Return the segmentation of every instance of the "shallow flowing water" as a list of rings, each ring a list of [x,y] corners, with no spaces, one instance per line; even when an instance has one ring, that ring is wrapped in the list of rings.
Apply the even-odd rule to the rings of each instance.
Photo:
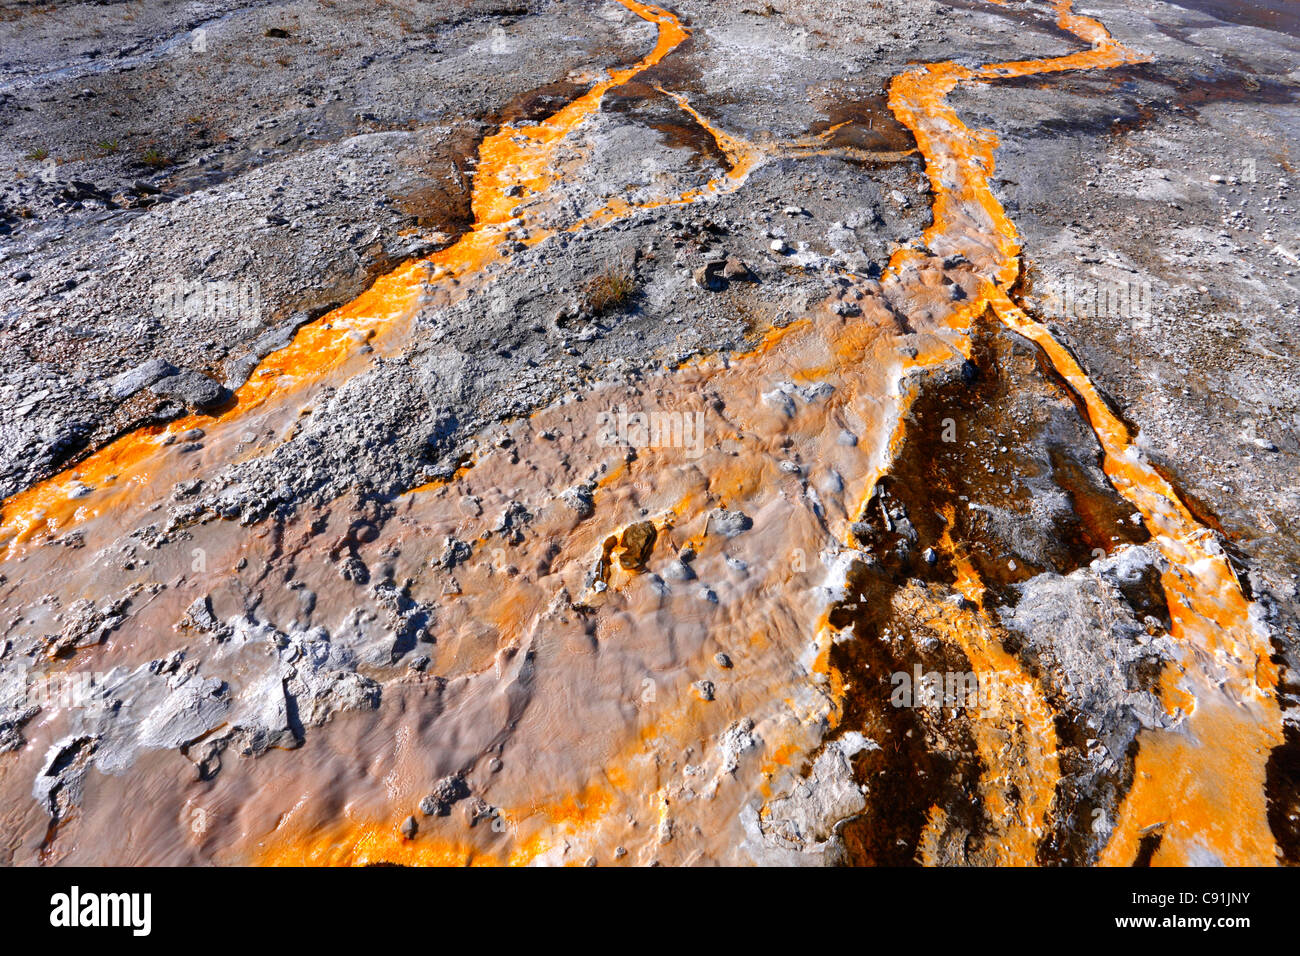
[[[1137,508],[1169,567],[1164,580],[1180,655],[1161,680],[1172,729],[1142,734],[1133,785],[1101,859],[1131,864],[1143,833],[1162,828],[1156,862],[1269,863],[1277,856],[1264,808],[1264,763],[1281,736],[1267,639],[1221,550],[1138,449],[1071,355],[1012,298],[1022,268],[1016,230],[990,187],[997,137],[965,126],[945,98],[955,89],[1026,75],[1113,68],[1141,58],[1061,0],[1058,25],[1088,46],[1066,56],[974,68],[944,62],[905,70],[890,84],[889,107],[916,138],[935,200],[922,248],[900,249],[879,282],[846,275],[837,294],[747,353],[705,358],[628,385],[600,385],[510,425],[511,444],[490,448],[453,478],[402,495],[394,516],[357,539],[344,509],[322,509],[280,530],[219,522],[192,529],[193,541],[161,551],[146,578],[168,582],[96,656],[100,668],[165,655],[181,612],[199,594],[236,607],[256,585],[241,568],[289,566],[296,586],[317,596],[313,619],[338,636],[364,627],[355,610],[366,598],[335,569],[340,548],[413,584],[410,597],[436,608],[436,636],[425,675],[386,674],[379,710],[345,713],[309,733],[300,750],[226,763],[214,780],[183,784],[162,754],[143,755],[126,774],[88,779],[78,845],[114,844],[115,806],[139,806],[121,851],[130,863],[196,858],[267,863],[527,863],[617,859],[621,847],[637,863],[748,862],[780,838],[781,810],[843,718],[845,697],[862,678],[830,665],[833,642],[862,639],[829,623],[858,551],[849,533],[889,466],[924,371],[970,356],[972,323],[988,312],[1035,343],[1084,404],[1114,488]],[[556,147],[599,108],[604,94],[667,57],[689,34],[671,12],[632,0],[619,1],[658,29],[654,49],[539,123],[502,129],[483,141],[473,188],[474,227],[446,249],[383,278],[358,299],[308,326],[257,369],[226,412],[134,432],[4,504],[6,598],[58,589],[71,599],[134,579],[70,565],[54,539],[76,528],[93,550],[146,523],[177,482],[276,447],[321,385],[350,377],[403,342],[421,305],[454,298],[510,266],[507,237],[542,243],[556,231],[535,225],[553,182]],[[997,863],[1032,864],[1061,782],[1052,709],[982,606],[982,582],[951,539],[944,540],[972,606],[920,608],[980,674],[999,676],[1000,704],[977,728],[985,808],[1000,824]],[[815,144],[751,144],[718,128],[681,94],[663,91],[711,133],[731,167],[724,176],[660,203],[691,203],[737,188],[768,158],[814,151]],[[488,808],[477,823],[429,817],[413,841],[397,830],[438,777],[462,773]],[[639,208],[616,201],[568,227],[598,228]],[[259,610],[273,620],[293,619],[292,597],[271,593]],[[208,433],[200,453],[180,454],[175,437],[196,426]],[[472,546],[452,567],[430,567],[451,538]],[[497,521],[515,507],[529,516],[515,528]],[[192,546],[204,549],[204,568],[187,567]],[[937,807],[928,829],[931,837],[946,825]],[[203,829],[188,825],[198,804],[205,808]]]

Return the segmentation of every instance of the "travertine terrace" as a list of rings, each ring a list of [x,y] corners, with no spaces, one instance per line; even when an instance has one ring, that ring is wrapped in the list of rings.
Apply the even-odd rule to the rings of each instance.
[[[4,13],[0,210],[4,420],[0,467],[0,861],[18,864],[1269,865],[1300,860],[1297,588],[1300,248],[1289,185],[1300,128],[1300,27],[1287,3],[967,0],[662,4],[626,0],[198,3],[138,3],[12,7]]]

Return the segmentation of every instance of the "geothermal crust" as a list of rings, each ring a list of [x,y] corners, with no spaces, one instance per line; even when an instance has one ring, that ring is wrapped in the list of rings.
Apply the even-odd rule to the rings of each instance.
[[[8,863],[920,863],[1295,862],[1300,854],[1296,705],[1300,254],[1293,195],[1300,30],[1286,10],[1247,14],[1188,3],[878,0],[870,3],[518,2],[164,4],[17,4],[0,19],[0,341],[0,814],[0,861]],[[927,673],[973,694],[924,699]]]

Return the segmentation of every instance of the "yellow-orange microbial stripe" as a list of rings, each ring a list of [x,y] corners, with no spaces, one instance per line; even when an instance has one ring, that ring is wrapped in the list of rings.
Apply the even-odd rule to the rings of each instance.
[[[208,428],[237,419],[273,399],[280,399],[335,370],[357,354],[360,343],[412,313],[423,290],[432,282],[446,282],[483,269],[504,257],[501,248],[516,209],[529,194],[546,191],[554,149],[572,131],[597,110],[605,93],[656,64],[689,35],[676,17],[660,8],[633,0],[618,0],[622,5],[658,27],[653,50],[632,66],[616,71],[541,123],[517,127],[508,126],[483,140],[473,184],[473,227],[456,242],[424,260],[410,262],[382,278],[358,298],[300,330],[290,345],[266,358],[236,394],[233,405],[215,418],[192,414],[169,424],[145,428],[124,436],[73,467],[3,501],[0,540],[11,557],[32,536],[66,530],[81,520],[118,507],[132,487],[150,481],[150,462],[168,451],[164,442],[196,427]],[[535,230],[527,242],[539,242],[547,233]]]
[[[989,301],[1002,322],[1036,342],[1086,405],[1091,425],[1103,449],[1105,470],[1119,492],[1139,509],[1157,547],[1170,564],[1163,578],[1181,658],[1163,676],[1166,707],[1186,718],[1169,731],[1142,733],[1133,787],[1101,861],[1118,865],[1134,860],[1142,833],[1160,827],[1162,837],[1156,863],[1181,864],[1215,861],[1237,866],[1275,862],[1277,850],[1267,823],[1264,778],[1269,750],[1281,742],[1281,716],[1273,694],[1276,678],[1265,633],[1255,619],[1226,558],[1169,485],[1138,452],[1125,426],[1111,413],[1071,354],[1011,302],[1006,291],[1019,273],[1017,231],[988,186],[996,140],[989,132],[970,133],[942,98],[959,83],[1063,70],[1105,68],[1137,61],[1139,57],[1113,40],[1100,22],[1071,12],[1069,0],[1058,0],[1058,25],[1090,43],[1090,49],[1050,60],[1010,62],[973,69],[945,63],[899,77],[892,86],[890,103],[901,121],[916,133],[936,195],[935,218],[926,240],[936,244],[959,220],[985,220],[1003,259]]]
[[[1073,14],[1067,0],[1057,5],[1059,26],[1088,42],[1090,48],[1061,57],[969,68],[948,62],[902,73],[890,85],[889,106],[917,140],[934,193],[934,221],[923,237],[929,248],[942,255],[961,252],[974,264],[983,283],[971,301],[950,309],[941,321],[955,335],[923,342],[920,354],[889,373],[879,343],[861,329],[814,319],[773,334],[761,347],[725,367],[689,364],[659,386],[690,391],[708,382],[741,395],[763,383],[762,363],[776,362],[796,380],[836,373],[848,394],[820,424],[824,435],[834,418],[850,411],[883,428],[886,439],[858,461],[875,461],[844,493],[860,510],[902,439],[902,419],[916,387],[908,386],[873,412],[870,406],[898,376],[967,353],[969,325],[989,306],[1010,327],[1034,340],[1085,402],[1113,483],[1140,510],[1170,567],[1164,578],[1183,658],[1165,676],[1166,702],[1187,718],[1170,732],[1142,734],[1134,783],[1102,862],[1131,862],[1141,832],[1161,824],[1164,836],[1156,862],[1272,862],[1275,852],[1264,814],[1263,765],[1280,729],[1266,644],[1227,564],[1168,485],[1141,459],[1123,425],[1111,415],[1069,353],[1010,301],[1007,291],[1020,273],[1019,244],[1015,228],[988,185],[997,141],[991,132],[968,130],[944,98],[958,85],[1054,71],[1115,67],[1140,58],[1112,40],[1099,22]],[[997,824],[999,863],[1030,864],[1048,821],[1054,788],[1059,782],[1053,716],[1041,693],[979,612],[923,603],[913,609],[962,650],[981,675],[995,678],[1002,695],[1001,717],[974,732],[987,771],[980,786],[990,814],[1009,817]],[[564,817],[561,833],[537,829],[507,857],[515,863],[537,858],[537,853],[645,810],[647,798],[663,827],[687,811],[644,752],[653,742],[705,740],[707,711],[682,703],[605,757],[603,776],[620,783]],[[758,817],[771,823],[775,786],[839,719],[844,680],[828,665],[831,629],[822,613],[804,657],[812,694],[792,684],[766,693],[782,703],[788,717],[768,719],[758,791],[769,800]],[[778,477],[770,466],[711,460],[705,488],[668,487],[678,505],[671,522],[655,521],[663,536],[673,536],[672,524],[690,529],[689,541],[706,551],[717,544],[699,535],[702,510],[710,504],[756,500]],[[662,451],[643,455],[636,472],[618,465],[597,486],[597,514],[618,509],[647,472],[667,480],[681,459]],[[780,657],[799,646],[795,636],[771,628],[780,616],[747,621],[753,637],[734,651]],[[752,162],[752,148],[716,131],[680,97],[673,97],[712,132],[736,172]],[[605,533],[589,527],[566,543],[556,564],[591,552]],[[895,254],[885,281],[906,283],[907,270],[925,265],[922,253],[906,248]],[[936,807],[920,848],[924,859],[944,820]],[[517,636],[536,633],[527,613],[519,620],[497,622]],[[854,511],[848,507],[830,521],[843,542]],[[979,579],[966,566],[959,584],[978,600]],[[789,545],[816,542],[791,526]],[[621,587],[586,600],[624,600]],[[525,806],[505,813],[522,820],[537,812]],[[429,863],[442,859],[446,849],[434,842]],[[1019,743],[1008,754],[1002,744],[1010,732]],[[788,590],[792,583],[776,573],[771,582]],[[1014,807],[1005,800],[1013,787],[1021,798]],[[855,377],[883,362],[879,375]],[[559,794],[549,806],[564,807],[569,799]],[[628,618],[608,639],[631,625]]]
[[[1141,734],[1133,784],[1102,862],[1121,865],[1134,859],[1142,832],[1159,826],[1162,838],[1153,863],[1185,865],[1219,861],[1233,866],[1275,863],[1277,849],[1268,825],[1264,781],[1269,750],[1282,742],[1281,716],[1274,694],[1278,678],[1266,635],[1252,613],[1225,555],[1163,477],[1137,451],[1125,426],[1112,414],[1074,359],[1045,329],[1005,299],[995,305],[1000,316],[1010,326],[1038,344],[1084,402],[1104,453],[1104,470],[1120,493],[1137,507],[1152,534],[1152,543],[1169,562],[1163,578],[1179,655],[1161,678],[1167,708],[1184,719],[1171,730]]]
[[[507,832],[426,821],[416,841],[399,836],[394,794],[358,792],[340,821],[316,800],[310,768],[298,770],[303,807],[230,849],[263,863],[421,863],[444,865],[573,861],[627,842],[642,862],[737,858],[740,814],[757,800],[757,825],[780,827],[779,799],[843,714],[845,679],[831,667],[826,588],[843,582],[831,566],[850,546],[849,530],[903,441],[904,417],[920,385],[908,375],[969,354],[971,324],[990,307],[1007,326],[1035,341],[1083,401],[1113,484],[1141,512],[1168,567],[1164,581],[1182,657],[1163,675],[1166,706],[1183,720],[1167,731],[1142,733],[1135,778],[1103,857],[1105,863],[1131,863],[1144,830],[1163,828],[1157,862],[1271,863],[1276,854],[1264,811],[1263,764],[1281,729],[1267,644],[1224,557],[1167,483],[1149,466],[1068,352],[1011,301],[1008,291],[1020,274],[1018,233],[989,186],[997,140],[991,132],[968,130],[945,99],[956,86],[1055,71],[1115,67],[1140,58],[1058,0],[1058,24],[1090,45],[1066,56],[972,68],[944,62],[906,71],[891,82],[888,105],[917,141],[934,195],[933,223],[921,238],[936,255],[964,254],[971,266],[953,273],[968,295],[958,303],[937,291],[938,261],[913,248],[898,251],[881,281],[901,299],[923,302],[932,319],[912,315],[914,356],[899,355],[896,318],[873,291],[860,300],[862,315],[851,320],[822,307],[768,336],[750,353],[695,361],[641,383],[662,407],[698,409],[718,440],[696,459],[679,448],[646,448],[631,462],[568,422],[564,405],[536,412],[514,462],[490,451],[455,477],[399,499],[399,520],[379,533],[431,547],[459,527],[454,501],[511,489],[547,491],[526,537],[507,557],[520,573],[506,574],[485,547],[456,567],[458,592],[439,606],[439,635],[430,670],[460,695],[454,716],[462,736],[499,717],[495,704],[526,658],[535,657],[529,710],[508,723],[511,746],[528,753],[489,777],[482,795],[498,807]],[[600,105],[601,95],[662,59],[688,35],[671,12],[630,0],[619,2],[659,28],[654,49],[540,123],[504,129],[484,141],[474,184],[474,227],[453,246],[382,279],[364,296],[301,331],[290,347],[269,358],[218,420],[196,418],[128,435],[76,467],[5,502],[2,534],[12,552],[33,536],[118,507],[156,469],[162,440],[196,424],[211,429],[354,360],[358,338],[384,331],[415,309],[425,285],[490,272],[506,239],[534,243],[554,233],[525,223],[519,205],[552,185],[557,144]],[[937,604],[910,588],[897,595],[914,618],[954,643],[999,692],[999,713],[973,731],[985,770],[980,785],[1001,864],[1032,864],[1059,783],[1053,713],[982,611],[980,583],[954,541],[944,540],[975,609]],[[697,581],[658,589],[616,560],[626,528],[645,520],[655,525],[654,571],[689,545],[703,576],[729,559],[748,563],[747,576],[712,580],[730,599],[709,602]],[[713,136],[730,166],[725,175],[667,202],[686,202],[738,188],[762,159],[804,146],[756,146],[718,129],[681,95],[663,91]],[[753,720],[756,754],[743,777],[718,764],[716,741],[740,717]],[[586,462],[595,476],[592,512],[583,518],[553,498],[570,461]],[[778,381],[833,384],[831,393],[785,414],[764,401]],[[626,699],[600,692],[625,675],[654,672],[665,689],[629,713]],[[689,690],[696,674],[706,672],[718,647],[738,660],[713,702]],[[706,531],[713,508],[734,507],[756,516],[752,530],[730,541]],[[641,206],[615,200],[577,225],[594,227]],[[918,849],[931,860],[945,819],[936,807]],[[803,451],[808,489],[779,466],[792,448]],[[608,579],[592,584],[587,572],[603,552],[614,556]],[[401,710],[383,707],[372,719],[400,724]],[[851,427],[862,445],[844,446],[834,436]],[[689,781],[674,767],[698,759]]]

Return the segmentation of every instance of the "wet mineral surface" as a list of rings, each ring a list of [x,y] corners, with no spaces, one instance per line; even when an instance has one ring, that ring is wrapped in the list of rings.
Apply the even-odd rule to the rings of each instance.
[[[1300,238],[1290,201],[1300,41],[1286,4],[880,0],[863,3],[434,2],[417,4],[143,3],[15,5],[2,16],[0,339],[0,401],[0,860],[16,864],[1274,864],[1300,855],[1296,556]]]

